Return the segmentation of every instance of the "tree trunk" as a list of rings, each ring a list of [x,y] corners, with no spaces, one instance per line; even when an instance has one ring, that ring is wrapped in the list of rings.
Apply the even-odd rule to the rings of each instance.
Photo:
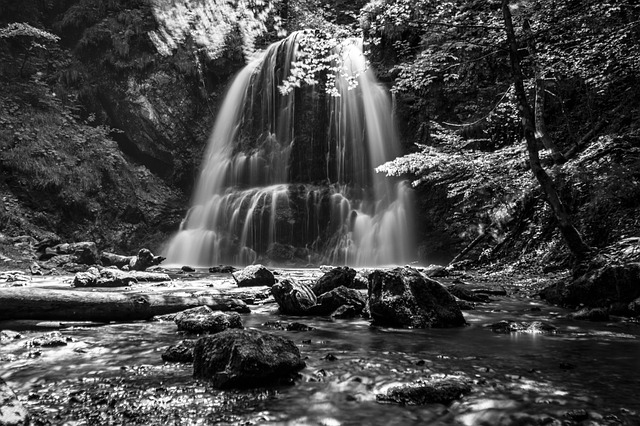
[[[535,121],[535,136],[542,142],[544,147],[550,151],[555,164],[562,164],[566,161],[558,147],[550,137],[547,132],[544,118],[545,98],[545,83],[537,59],[537,52],[536,45],[529,22],[526,19],[523,25],[523,30],[526,38],[530,56],[535,68],[535,103],[534,107]]]
[[[541,77],[538,72],[536,72],[535,115],[535,134],[542,142],[545,148],[549,149],[555,164],[561,164],[567,161],[566,160],[560,151],[557,146],[549,136],[546,129],[546,125],[544,120],[545,86],[545,81]]]
[[[454,264],[459,261],[469,252],[484,239],[487,235],[487,233],[483,232],[482,232],[457,255],[449,262],[449,266],[450,265]]]
[[[245,312],[249,312],[247,305],[240,300],[227,296],[214,295],[204,296],[195,296],[186,292],[155,293],[100,291],[56,290],[45,288],[23,288],[0,288],[0,320],[34,319],[41,320],[95,321],[100,322],[147,320],[157,315],[173,313],[199,306],[205,305],[215,310]]]
[[[569,249],[578,259],[582,259],[586,254],[590,252],[590,248],[585,244],[580,234],[572,223],[564,205],[560,199],[551,179],[541,165],[535,138],[534,114],[527,99],[523,81],[524,79],[520,64],[519,51],[515,36],[511,14],[509,7],[509,0],[502,0],[502,9],[509,50],[513,81],[520,113],[523,124],[525,137],[531,170],[538,181],[558,223],[559,229]]]

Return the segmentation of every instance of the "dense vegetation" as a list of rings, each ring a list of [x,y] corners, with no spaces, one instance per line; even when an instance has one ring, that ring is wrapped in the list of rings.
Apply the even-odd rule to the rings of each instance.
[[[0,189],[5,201],[0,213],[0,233],[44,235],[51,231],[63,238],[96,240],[99,244],[128,250],[145,243],[155,248],[176,227],[185,207],[208,133],[226,83],[253,51],[291,31],[310,27],[296,74],[282,86],[284,91],[299,84],[327,81],[337,65],[331,52],[345,37],[364,36],[374,70],[394,94],[397,118],[407,155],[379,167],[379,172],[409,177],[416,188],[421,260],[447,261],[467,247],[460,259],[489,262],[499,259],[521,260],[525,263],[569,265],[569,253],[557,229],[556,215],[531,171],[522,118],[523,98],[518,92],[518,79],[535,120],[536,152],[568,212],[570,220],[589,246],[603,248],[638,232],[637,212],[640,205],[640,136],[638,110],[640,66],[640,7],[620,0],[575,2],[509,1],[517,53],[511,57],[501,1],[376,0],[359,2],[293,0],[270,2],[181,1],[162,7],[146,0],[20,2],[0,2]],[[519,64],[523,74],[514,80],[513,59]]]

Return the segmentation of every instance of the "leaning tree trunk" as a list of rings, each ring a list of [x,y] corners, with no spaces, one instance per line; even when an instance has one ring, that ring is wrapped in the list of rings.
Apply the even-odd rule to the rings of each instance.
[[[548,134],[544,118],[545,100],[545,87],[546,83],[543,77],[537,61],[537,53],[536,44],[528,20],[525,20],[523,27],[530,55],[533,59],[535,70],[535,106],[534,110],[535,136],[540,139],[543,144],[550,152],[555,164],[561,164],[567,161],[555,143]]]
[[[22,287],[0,289],[0,320],[34,319],[38,320],[65,321],[96,321],[101,322],[147,320],[155,316],[177,312],[190,308],[205,305],[215,310],[245,312],[249,311],[247,305],[240,300],[231,297],[218,295],[204,296],[195,296],[186,292],[160,293],[98,291],[56,290],[45,288],[34,288]]]
[[[553,181],[541,165],[535,135],[534,113],[527,99],[524,87],[524,79],[520,63],[518,47],[515,36],[511,14],[509,7],[509,0],[502,0],[502,9],[509,50],[513,81],[520,113],[523,124],[525,137],[531,170],[538,181],[558,223],[559,229],[569,249],[578,259],[582,259],[590,250],[589,246],[584,242],[580,234],[570,220],[568,213],[555,188]]]

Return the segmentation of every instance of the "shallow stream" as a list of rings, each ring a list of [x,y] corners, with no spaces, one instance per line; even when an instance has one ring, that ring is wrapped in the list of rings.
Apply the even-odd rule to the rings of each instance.
[[[624,322],[598,323],[565,319],[567,311],[530,299],[503,296],[464,313],[469,326],[452,329],[404,330],[372,327],[367,320],[333,320],[317,317],[279,316],[275,303],[252,307],[253,313],[243,315],[244,326],[287,336],[297,344],[308,365],[295,385],[266,390],[220,391],[193,379],[191,364],[165,364],[160,357],[166,347],[186,337],[170,322],[115,323],[92,327],[69,327],[60,329],[62,335],[72,340],[64,347],[27,348],[26,340],[47,331],[30,323],[0,323],[0,329],[18,329],[24,338],[0,345],[1,377],[17,392],[33,416],[34,424],[141,424],[148,425],[185,424],[400,425],[621,424],[640,425],[640,325]],[[451,405],[403,406],[377,403],[375,395],[391,385],[431,376],[441,377],[449,375],[470,377],[474,382],[471,393]],[[543,320],[558,327],[557,334],[497,334],[485,326],[504,319],[524,321]],[[279,331],[263,325],[269,321],[301,322],[314,328],[310,331]]]

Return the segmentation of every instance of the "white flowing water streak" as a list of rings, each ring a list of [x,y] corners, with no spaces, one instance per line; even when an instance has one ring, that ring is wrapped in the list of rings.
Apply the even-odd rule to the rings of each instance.
[[[340,96],[329,99],[328,114],[324,121],[326,148],[319,158],[307,158],[315,149],[304,146],[293,150],[295,143],[313,143],[317,135],[310,137],[297,130],[306,124],[296,120],[296,92],[282,96],[277,88],[289,73],[296,54],[298,32],[285,40],[269,47],[266,52],[244,68],[235,79],[222,105],[210,138],[199,181],[194,194],[194,203],[166,251],[167,263],[201,266],[230,263],[239,265],[268,260],[281,247],[290,247],[313,261],[358,265],[401,264],[411,260],[414,255],[410,214],[411,192],[407,186],[374,173],[374,168],[397,155],[398,147],[388,94],[367,68],[360,41],[352,40],[342,45],[343,63],[346,75],[357,75],[358,87],[353,90],[345,78],[338,78],[337,85]],[[303,171],[309,171],[307,180],[294,176],[290,168],[292,160],[302,164]],[[324,162],[322,176],[313,176],[311,171],[317,161]],[[319,99],[316,93],[308,98]]]

